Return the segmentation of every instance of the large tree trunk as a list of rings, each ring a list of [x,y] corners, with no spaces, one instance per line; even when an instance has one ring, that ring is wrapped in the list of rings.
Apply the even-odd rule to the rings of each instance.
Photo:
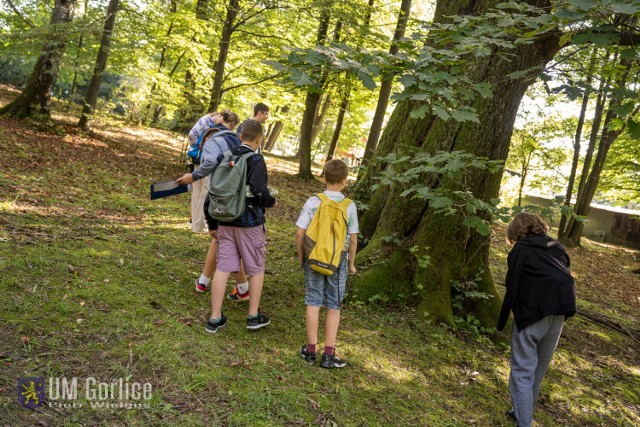
[[[410,295],[416,291],[419,300],[418,311],[429,315],[435,321],[454,325],[451,282],[457,280],[466,282],[477,276],[478,290],[494,297],[488,300],[471,301],[468,308],[485,325],[494,325],[499,308],[499,298],[492,280],[489,267],[489,238],[474,232],[464,225],[458,216],[437,214],[422,199],[402,198],[400,186],[381,186],[375,191],[370,191],[373,178],[386,166],[375,158],[394,152],[404,152],[408,147],[427,152],[462,150],[491,159],[504,161],[507,157],[515,117],[522,98],[531,80],[513,80],[506,76],[512,72],[538,67],[542,68],[559,50],[558,35],[550,34],[535,42],[509,51],[509,60],[499,51],[482,61],[478,60],[468,67],[468,77],[477,82],[487,82],[493,85],[493,97],[476,99],[472,105],[479,115],[479,123],[446,121],[432,115],[419,119],[411,118],[410,113],[423,105],[416,101],[402,101],[397,105],[382,136],[379,147],[358,188],[359,197],[369,205],[361,220],[361,234],[370,242],[358,255],[358,264],[368,266],[355,281],[356,297],[366,301],[374,295],[396,297],[400,294]],[[446,22],[446,17],[469,14],[481,14],[499,1],[476,1],[469,4],[465,1],[442,1],[437,4],[434,22]],[[487,201],[498,196],[501,175],[475,170],[469,180],[469,188],[476,197]],[[430,256],[429,268],[419,267],[415,255],[408,250],[417,245],[420,253]],[[396,234],[401,244],[394,245],[384,238]],[[537,0],[528,2],[540,7],[549,7],[549,2]],[[437,180],[432,179],[424,185],[437,186]]]
[[[321,95],[319,92],[313,92],[309,91],[306,95],[305,102],[305,108],[301,124],[299,149],[298,151],[300,159],[298,177],[309,180],[313,178],[311,167],[312,163],[311,154],[311,150],[313,131],[313,127]],[[325,42],[328,30],[330,17],[330,7],[323,8],[317,35],[316,45],[321,45]]]
[[[22,118],[32,115],[35,109],[39,108],[39,112],[49,116],[48,106],[53,88],[57,79],[61,59],[64,53],[67,36],[64,32],[64,24],[71,22],[76,4],[76,0],[56,0],[50,22],[53,33],[49,35],[51,40],[43,49],[20,95],[14,100],[0,110],[0,115],[7,115]]]
[[[391,91],[393,80],[393,74],[383,78],[381,85],[379,96],[373,120],[367,141],[363,158],[363,164],[367,164],[372,158],[379,138]],[[402,0],[397,23],[389,52],[392,56],[398,52],[398,47],[397,42],[404,36],[410,12],[411,4],[411,0]]]
[[[226,60],[229,50],[231,38],[234,30],[234,22],[239,10],[239,4],[238,0],[229,0],[226,19],[224,23],[219,45],[219,50],[218,57],[214,66],[214,73],[215,73],[209,106],[209,111],[213,111],[217,110],[221,100],[222,94],[222,88],[224,80],[224,71]]]
[[[88,130],[90,121],[95,111],[96,106],[103,75],[108,59],[112,34],[115,24],[115,20],[119,5],[119,0],[110,0],[108,7],[100,45],[93,74],[91,79],[78,126]]]

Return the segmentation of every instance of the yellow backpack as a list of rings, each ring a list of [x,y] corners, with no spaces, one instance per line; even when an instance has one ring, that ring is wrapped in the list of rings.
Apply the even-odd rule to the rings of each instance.
[[[346,198],[339,203],[331,199],[324,193],[318,193],[321,203],[305,233],[303,246],[308,262],[313,270],[324,275],[333,275],[338,269],[347,233],[347,209],[352,201]]]

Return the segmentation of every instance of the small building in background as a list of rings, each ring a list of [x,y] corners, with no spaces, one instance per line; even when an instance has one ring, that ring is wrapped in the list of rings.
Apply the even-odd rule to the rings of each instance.
[[[589,239],[601,242],[611,243],[640,249],[640,210],[635,210],[615,207],[597,204],[592,203],[587,218],[588,222],[584,224],[583,236]],[[538,196],[526,195],[523,199],[523,205],[534,205],[542,207],[551,206],[552,202],[550,199]],[[560,218],[554,217],[550,225],[557,226]]]

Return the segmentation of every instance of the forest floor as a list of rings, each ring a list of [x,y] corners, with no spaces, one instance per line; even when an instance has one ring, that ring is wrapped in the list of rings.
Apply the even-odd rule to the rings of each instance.
[[[391,301],[384,305],[345,303],[338,341],[339,352],[350,364],[343,370],[327,370],[305,364],[297,352],[305,342],[303,274],[297,265],[294,245],[295,221],[305,199],[323,186],[297,180],[295,163],[267,156],[271,185],[280,190],[278,207],[268,213],[268,253],[262,309],[272,317],[270,326],[254,333],[245,330],[246,303],[223,303],[230,324],[214,336],[203,328],[210,313],[209,294],[196,294],[193,283],[201,270],[210,238],[189,232],[189,194],[149,201],[149,183],[177,177],[182,171],[176,162],[184,138],[172,133],[128,125],[114,119],[97,119],[91,136],[76,130],[77,114],[61,114],[65,106],[55,102],[53,121],[0,119],[0,426],[110,425],[188,425],[295,426],[299,425],[490,426],[513,425],[503,414],[509,408],[508,379],[508,346],[503,335],[493,342],[431,324],[414,315],[414,308]],[[584,247],[570,251],[581,313],[567,321],[559,347],[544,382],[535,418],[539,426],[640,426],[640,274],[640,251],[586,241]],[[85,390],[86,378],[108,383],[117,378],[152,385],[153,395],[143,409],[93,408]],[[49,404],[33,412],[17,403],[18,379],[26,377],[45,377]],[[77,407],[60,408],[50,395],[48,378],[79,378]],[[504,226],[497,226],[491,253],[493,275],[497,284],[504,281],[507,247],[503,240]],[[0,106],[18,94],[13,89],[0,85]]]

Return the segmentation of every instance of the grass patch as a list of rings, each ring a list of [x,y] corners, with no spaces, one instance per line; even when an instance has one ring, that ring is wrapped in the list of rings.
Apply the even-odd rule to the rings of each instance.
[[[68,118],[56,117],[56,133],[29,124],[0,118],[0,266],[0,314],[0,420],[3,425],[172,425],[382,425],[493,426],[510,425],[503,413],[508,407],[508,351],[505,343],[481,343],[422,321],[410,307],[346,304],[338,340],[339,350],[350,366],[338,372],[307,366],[297,353],[305,340],[303,275],[296,263],[294,243],[295,220],[305,198],[322,188],[319,183],[302,183],[290,173],[296,165],[287,159],[267,158],[271,184],[280,191],[279,207],[268,214],[268,259],[262,308],[273,318],[270,327],[253,334],[244,329],[245,304],[223,303],[230,324],[214,336],[203,332],[209,309],[209,295],[195,294],[192,283],[201,270],[209,240],[188,230],[188,194],[151,202],[147,199],[149,182],[178,175],[175,160],[181,139],[172,134],[128,128],[120,123],[96,123],[96,136],[87,136],[68,126]],[[577,317],[568,322],[542,391],[542,399],[536,417],[539,425],[639,425],[638,411],[640,375],[637,344],[627,337]],[[84,399],[82,408],[27,410],[15,403],[17,378],[26,376],[95,378],[102,382],[121,377],[154,385],[148,410],[92,409]],[[581,308],[606,314],[626,327],[638,329],[636,298],[640,284],[628,268],[614,270],[613,265],[634,266],[638,251],[588,247],[572,251]],[[497,238],[492,247],[492,273],[498,282],[504,279],[507,247]],[[30,157],[11,155],[28,144]]]

